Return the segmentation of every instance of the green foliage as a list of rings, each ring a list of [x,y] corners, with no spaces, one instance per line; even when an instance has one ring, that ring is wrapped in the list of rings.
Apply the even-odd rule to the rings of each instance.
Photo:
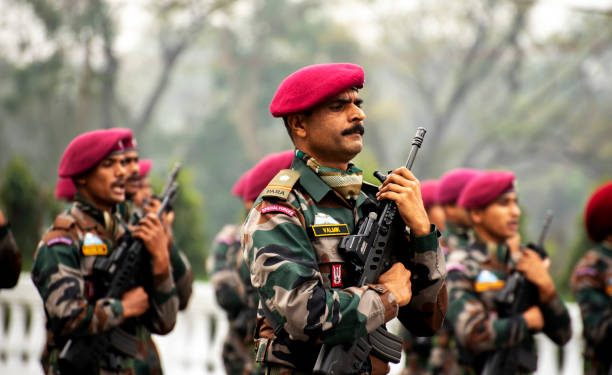
[[[21,158],[14,158],[8,165],[3,173],[2,182],[0,186],[0,199],[7,219],[11,222],[12,230],[23,257],[24,265],[24,270],[30,267],[32,258],[41,232],[43,221],[43,217],[48,206],[41,193],[39,183],[32,177],[28,165]]]
[[[205,277],[205,261],[207,253],[207,241],[204,232],[204,215],[202,214],[203,200],[202,195],[194,188],[193,179],[193,172],[188,168],[183,168],[180,173],[178,180],[179,184],[179,190],[174,205],[175,218],[173,228],[174,240],[179,249],[183,251],[187,256],[193,268],[194,276],[201,279]]]

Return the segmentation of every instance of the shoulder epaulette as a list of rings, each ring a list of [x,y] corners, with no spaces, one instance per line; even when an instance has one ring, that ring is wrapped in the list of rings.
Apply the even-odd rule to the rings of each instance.
[[[271,180],[263,191],[261,195],[263,197],[272,197],[279,198],[285,200],[289,197],[289,195],[295,184],[298,180],[300,176],[300,172],[290,169],[283,169]]]

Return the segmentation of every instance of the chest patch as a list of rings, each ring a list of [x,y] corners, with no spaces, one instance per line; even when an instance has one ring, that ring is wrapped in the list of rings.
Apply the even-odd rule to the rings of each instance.
[[[343,286],[342,277],[342,264],[340,263],[335,263],[337,264],[332,264],[331,269],[331,286],[334,288],[339,288]]]
[[[108,248],[106,244],[96,235],[92,233],[88,232],[85,236],[83,241],[82,252],[84,256],[89,256],[108,255]]]
[[[482,270],[477,277],[474,285],[475,291],[479,293],[489,291],[499,290],[503,288],[505,284],[505,280],[500,280],[494,273],[488,270]]]
[[[344,236],[349,234],[348,224],[316,224],[311,226],[313,233],[315,237],[339,236]]]
[[[606,287],[606,293],[608,296],[612,296],[612,276],[610,276],[609,278],[608,276]]]

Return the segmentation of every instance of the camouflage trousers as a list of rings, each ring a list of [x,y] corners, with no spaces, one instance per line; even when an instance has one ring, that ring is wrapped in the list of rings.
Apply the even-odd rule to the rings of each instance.
[[[259,375],[263,374],[263,370],[258,367],[260,366],[254,362],[254,345],[251,340],[245,340],[244,336],[232,329],[230,329],[223,345],[222,356],[225,369],[227,374],[232,375]]]

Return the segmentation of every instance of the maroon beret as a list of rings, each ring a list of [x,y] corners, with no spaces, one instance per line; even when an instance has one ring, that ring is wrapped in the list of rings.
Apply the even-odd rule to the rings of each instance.
[[[239,199],[243,199],[243,195],[245,190],[246,181],[248,177],[248,175],[251,170],[249,169],[242,174],[234,184],[231,190],[231,193],[235,196],[241,198]]]
[[[266,156],[253,167],[249,172],[246,178],[243,195],[242,196],[244,201],[254,201],[268,184],[270,181],[280,170],[290,168],[294,155],[294,150],[288,150],[282,152],[270,154]]]
[[[480,174],[472,179],[463,189],[456,204],[467,209],[481,208],[486,206],[493,202],[500,196],[505,193],[514,189],[514,183],[515,177],[513,173],[508,171],[487,171]]]
[[[150,159],[140,159],[138,163],[139,165],[139,173],[140,177],[147,177],[151,169],[152,165],[152,160]]]
[[[612,235],[612,181],[610,181],[597,188],[588,201],[585,209],[584,218],[586,229],[589,236],[594,242],[602,242],[608,235]]]
[[[95,166],[112,152],[121,151],[125,150],[125,145],[131,143],[132,139],[132,133],[130,129],[124,128],[112,128],[86,132],[79,135],[72,140],[66,148],[61,158],[58,169],[58,177],[72,177],[85,172]]]
[[[424,206],[427,209],[434,205],[439,204],[438,196],[439,184],[438,180],[426,180],[421,182],[421,193]]]
[[[64,178],[60,177],[56,183],[55,192],[55,197],[69,202],[73,200],[77,190],[71,178]]]
[[[438,195],[439,204],[456,204],[461,192],[468,182],[481,173],[479,170],[467,168],[458,168],[447,172],[441,176],[440,180],[439,180]]]
[[[270,112],[275,117],[283,117],[290,114],[303,112],[350,88],[362,88],[364,81],[364,71],[359,65],[348,63],[333,63],[329,64],[320,64],[312,65],[301,68],[284,79],[279,86],[270,104]]]

